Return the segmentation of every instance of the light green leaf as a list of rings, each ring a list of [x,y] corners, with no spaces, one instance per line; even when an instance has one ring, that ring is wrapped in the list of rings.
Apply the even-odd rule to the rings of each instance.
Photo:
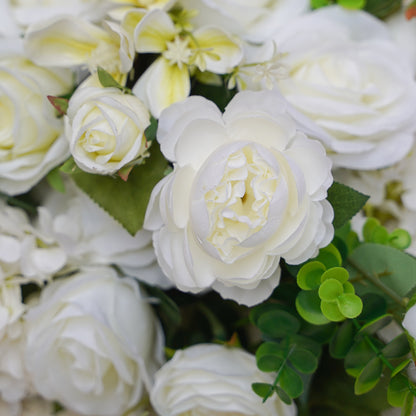
[[[334,182],[328,190],[328,196],[327,198],[333,207],[334,211],[334,217],[333,224],[335,228],[340,228],[356,214],[364,205],[367,201],[369,197],[347,186],[337,182]]]
[[[57,191],[61,193],[65,193],[65,185],[62,177],[60,173],[60,167],[56,167],[49,172],[46,178],[50,186]]]
[[[360,315],[362,311],[363,305],[361,299],[356,295],[352,293],[344,293],[337,297],[337,304],[339,309],[343,316],[347,318],[352,319]]]
[[[351,9],[361,9],[365,6],[366,2],[366,0],[338,0],[338,4],[346,8]]]
[[[409,393],[405,398],[404,403],[404,407],[403,405],[401,416],[410,416],[412,412],[413,408],[414,399],[414,395]]]
[[[413,360],[409,358],[398,365],[395,368],[392,372],[391,377],[394,377],[407,367],[412,361]]]
[[[330,269],[334,267],[338,267],[342,265],[342,257],[338,249],[333,244],[329,244],[329,245],[325,247],[320,250],[318,256],[312,260],[318,261],[324,264],[327,269]]]
[[[322,283],[320,287],[319,286],[318,294],[321,300],[328,302],[332,302],[336,300],[342,293],[343,295],[343,285],[337,280],[332,278],[327,280],[326,280]]]
[[[303,291],[299,293],[296,299],[296,308],[301,317],[306,320],[306,321],[315,325],[321,325],[326,324],[330,322],[324,315],[321,310],[321,302],[318,295],[317,290],[312,291]]]
[[[345,268],[341,267],[333,267],[323,273],[321,277],[321,281],[323,282],[328,279],[335,279],[339,281],[340,283],[344,283],[348,281],[349,277],[349,273],[348,272]]]
[[[383,371],[383,363],[379,357],[374,357],[364,368],[360,373],[355,382],[354,388],[355,394],[359,395],[367,392],[374,388],[379,381]]]
[[[124,91],[124,87],[117,82],[110,73],[109,73],[101,67],[98,67],[97,70],[98,77],[100,82],[103,87],[111,87],[116,88]]]
[[[142,164],[134,168],[130,174],[127,183],[118,177],[114,177],[98,175],[94,175],[83,172],[77,172],[73,174],[73,178],[77,185],[95,201],[99,205],[121,224],[131,235],[135,235],[142,227],[147,206],[151,193],[154,187],[164,175],[164,172],[168,164],[159,149],[156,142],[150,147],[150,157]]]
[[[406,397],[409,393],[408,384],[408,380],[403,374],[399,374],[394,377],[392,377],[388,386],[387,397],[389,404],[395,407],[402,407],[405,401]]]
[[[317,261],[310,261],[302,266],[297,275],[297,283],[300,288],[304,290],[312,290],[318,288],[321,282],[321,275],[325,272],[326,268],[321,262]]]
[[[320,305],[322,313],[331,321],[335,322],[339,322],[344,320],[345,319],[344,315],[340,312],[339,308],[336,302],[331,302],[321,301],[321,305]]]

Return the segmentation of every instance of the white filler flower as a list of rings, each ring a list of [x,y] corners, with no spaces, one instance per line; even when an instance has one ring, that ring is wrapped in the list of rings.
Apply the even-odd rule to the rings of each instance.
[[[46,399],[59,401],[67,408],[83,415],[98,416],[119,416],[137,404],[143,395],[145,387],[149,388],[152,376],[160,365],[163,348],[160,328],[148,303],[138,291],[137,282],[127,278],[118,278],[115,272],[108,268],[95,268],[86,270],[66,279],[54,281],[42,292],[39,304],[31,309],[26,318],[27,330],[26,365],[36,390]]]
[[[154,187],[145,218],[145,227],[154,231],[153,240],[158,261],[167,277],[181,290],[195,293],[211,287],[223,296],[248,305],[256,304],[267,298],[278,284],[280,275],[279,263],[280,257],[293,264],[300,263],[317,254],[318,249],[328,244],[333,236],[333,209],[326,200],[327,190],[332,182],[331,163],[320,143],[310,139],[297,129],[297,124],[288,111],[287,103],[272,92],[244,92],[237,94],[227,107],[223,116],[213,103],[201,97],[192,97],[165,110],[159,120],[158,139],[164,156],[174,163],[174,171]]]
[[[251,384],[255,382],[273,383],[272,375],[258,371],[254,356],[242,350],[211,344],[200,344],[176,352],[173,358],[156,373],[155,383],[151,392],[151,402],[159,416],[183,416],[187,415],[208,416],[236,415],[241,416],[296,416],[296,408],[294,404],[289,406],[285,404],[275,395],[262,404],[262,399],[252,391]]]

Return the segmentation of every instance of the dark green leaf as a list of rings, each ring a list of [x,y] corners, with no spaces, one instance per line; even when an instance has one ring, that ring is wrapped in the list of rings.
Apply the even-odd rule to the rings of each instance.
[[[145,137],[146,137],[147,141],[152,141],[156,139],[156,135],[158,126],[158,120],[151,116],[150,123],[150,124],[146,129],[144,133]]]
[[[408,384],[408,380],[403,374],[399,374],[394,377],[392,377],[389,384],[387,393],[387,397],[389,404],[395,407],[402,407],[405,401],[406,397],[409,393]]]
[[[306,321],[315,325],[320,325],[327,324],[329,321],[324,315],[321,310],[321,302],[318,295],[317,290],[312,291],[303,291],[299,293],[296,299],[296,307],[298,312],[301,316]]]
[[[276,372],[280,369],[284,362],[284,359],[281,358],[275,355],[264,355],[257,359],[257,366],[261,371],[266,372]]]
[[[315,341],[320,344],[325,344],[329,342],[332,338],[337,328],[336,324],[332,323],[332,322],[325,325],[313,325],[306,322],[302,325],[301,334]]]
[[[367,392],[374,388],[379,381],[383,371],[383,363],[379,357],[374,357],[364,368],[360,373],[355,383],[354,388],[355,394],[359,395]]]
[[[356,330],[352,322],[353,321],[346,321],[342,323],[332,339],[330,343],[329,348],[330,353],[334,358],[341,359],[345,358],[345,357],[352,346],[354,342],[354,337]]]
[[[254,383],[250,386],[252,386],[252,390],[259,396],[262,398],[269,396],[270,392],[271,388],[272,390],[272,385],[265,383]]]
[[[285,360],[285,353],[280,344],[273,342],[265,342],[257,349],[256,354],[256,359],[258,368],[262,371],[267,372],[277,372],[284,362]]]
[[[385,346],[382,350],[383,355],[388,359],[399,358],[404,356],[410,352],[410,349],[406,334],[404,333],[395,338]]]
[[[264,355],[276,355],[282,358],[286,357],[285,356],[284,349],[280,344],[276,342],[268,341],[269,342],[265,342],[260,345],[256,352],[256,358],[258,359],[262,357]]]
[[[290,405],[292,402],[292,400],[282,388],[278,386],[276,386],[275,389],[276,392],[279,397],[282,401],[288,405]]]
[[[362,339],[355,343],[349,351],[346,356],[344,362],[345,368],[347,373],[353,377],[357,377],[361,372],[368,362],[374,358],[376,354],[365,340],[366,339]]]
[[[73,178],[78,186],[94,200],[99,205],[121,224],[131,235],[135,235],[142,227],[147,206],[151,193],[154,187],[164,175],[164,172],[167,166],[167,162],[159,150],[157,143],[154,143],[150,149],[151,156],[142,164],[134,168],[130,174],[127,183],[118,177],[114,177],[88,174],[84,172],[74,173]]]
[[[266,313],[272,311],[281,311],[282,309],[283,308],[279,305],[274,303],[264,303],[258,305],[251,309],[250,314],[250,319],[253,324],[257,326],[258,326],[258,321],[261,316]]]
[[[258,320],[258,326],[261,331],[265,334],[273,338],[279,338],[284,337],[288,334],[295,333],[300,329],[300,323],[298,319],[287,312],[282,310],[277,310],[264,313]]]
[[[377,318],[372,321],[371,321],[366,324],[358,331],[357,336],[357,337],[365,335],[369,335],[374,334],[374,333],[388,325],[392,320],[392,315],[387,314]]]
[[[334,208],[334,217],[333,224],[335,228],[340,228],[356,214],[365,204],[369,197],[345,185],[335,182],[334,182],[328,191],[328,200]]]
[[[381,296],[374,293],[368,293],[361,297],[363,302],[363,310],[359,317],[362,321],[371,321],[380,316],[386,314],[387,310],[387,303],[384,297]]]
[[[387,17],[400,10],[402,6],[402,0],[367,0],[364,10],[374,15],[379,18],[384,19]]]
[[[56,167],[49,172],[47,176],[47,180],[50,186],[57,191],[63,193],[65,193],[65,185],[62,177],[60,173],[60,168]]]
[[[303,373],[308,374],[313,373],[317,369],[318,363],[316,356],[309,351],[301,348],[297,348],[289,355],[289,360],[294,367],[299,371]]]
[[[285,366],[282,370],[280,375],[279,382],[280,386],[291,398],[295,398],[299,397],[302,393],[304,388],[302,379],[291,367]]]

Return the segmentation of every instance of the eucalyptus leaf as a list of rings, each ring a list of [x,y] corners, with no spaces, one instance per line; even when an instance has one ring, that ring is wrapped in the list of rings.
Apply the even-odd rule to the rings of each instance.
[[[408,384],[408,380],[403,374],[399,374],[394,377],[392,377],[390,381],[388,386],[387,397],[389,404],[395,407],[402,407],[405,401],[406,397],[409,393]]]
[[[252,390],[259,396],[262,398],[263,398],[267,397],[270,393],[271,388],[272,390],[272,385],[265,383],[261,383],[257,382],[250,385],[252,386]]]
[[[61,193],[65,193],[65,185],[62,177],[60,173],[60,168],[56,167],[49,172],[46,178],[50,186],[57,191]]]
[[[330,269],[334,267],[338,267],[342,265],[342,257],[340,253],[333,243],[328,245],[320,250],[318,256],[313,259],[314,261],[318,261],[324,264],[327,269]]]
[[[413,408],[414,400],[414,395],[409,393],[405,398],[404,403],[402,410],[401,416],[410,416],[412,412]]]
[[[77,185],[126,229],[131,235],[135,235],[142,227],[147,206],[152,191],[154,187],[164,175],[164,172],[168,164],[159,149],[157,143],[153,143],[150,149],[150,157],[142,164],[135,167],[129,175],[128,181],[124,181],[118,177],[95,175],[83,172],[74,172],[73,178]]]
[[[301,378],[291,367],[285,366],[282,370],[280,374],[279,381],[280,386],[291,398],[295,398],[299,397],[302,393],[304,388],[303,382]]]
[[[348,320],[341,324],[336,332],[329,345],[329,349],[330,353],[334,358],[341,359],[345,358],[348,352],[354,343],[354,337],[356,330],[352,321]]]
[[[284,362],[284,359],[281,358],[275,355],[263,355],[258,359],[257,360],[257,366],[261,371],[266,372],[276,372],[280,369]]]
[[[344,320],[345,318],[343,314],[341,312],[336,302],[332,302],[322,301],[320,306],[321,310],[325,317],[331,321],[335,322],[339,322]]]
[[[382,360],[378,357],[374,357],[364,368],[360,373],[355,382],[354,388],[355,394],[360,395],[365,393],[373,389],[380,380],[383,370],[383,364]]]
[[[276,392],[279,397],[282,401],[288,405],[289,405],[292,403],[292,399],[290,397],[281,387],[277,386],[276,385],[275,390]]]
[[[334,182],[328,190],[328,200],[331,204],[334,210],[334,217],[333,224],[336,229],[341,227],[355,215],[364,205],[367,201],[369,197],[347,186],[337,182]]]
[[[410,347],[405,333],[402,333],[387,344],[382,350],[383,355],[388,359],[400,358],[404,356],[410,352]]]
[[[350,375],[354,377],[358,377],[361,372],[367,364],[370,361],[374,358],[376,354],[370,346],[365,339],[361,339],[353,345],[347,354],[344,361],[346,372]]]
[[[296,333],[300,328],[300,323],[298,319],[292,315],[285,311],[281,310],[276,310],[274,311],[270,311],[260,316],[258,320],[258,326],[261,331],[265,334],[273,338],[279,338],[284,337],[288,334],[292,333]]]
[[[298,312],[304,320],[315,325],[321,325],[326,324],[331,321],[321,312],[321,302],[318,295],[317,290],[313,291],[303,291],[299,293],[296,299],[296,307]]]
[[[312,290],[318,288],[321,282],[321,277],[326,270],[326,267],[321,262],[317,261],[310,261],[302,266],[297,275],[297,283],[300,288],[304,290]]]
[[[318,361],[314,354],[307,350],[301,348],[297,348],[289,355],[289,360],[293,366],[295,368],[302,373],[307,374],[311,374],[316,370],[318,365]]]
[[[351,319],[355,318],[360,315],[362,310],[363,306],[361,299],[356,295],[352,293],[344,293],[337,297],[337,305],[340,311],[344,317]]]
[[[366,0],[338,0],[338,4],[346,8],[354,10],[355,9],[361,9],[365,6],[366,2]]]

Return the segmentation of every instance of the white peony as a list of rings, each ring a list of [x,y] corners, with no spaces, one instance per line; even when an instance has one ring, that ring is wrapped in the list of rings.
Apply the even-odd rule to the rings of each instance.
[[[192,21],[198,25],[214,24],[245,39],[256,42],[262,42],[269,38],[276,28],[285,25],[293,18],[309,10],[309,0],[196,0],[180,0],[180,3],[184,8],[198,11],[198,13]]]
[[[274,38],[277,52],[281,54],[280,62],[287,71],[288,77],[276,81],[283,95],[295,108],[314,121],[326,133],[321,139],[336,167],[346,167],[352,169],[374,169],[391,165],[404,157],[412,146],[415,127],[414,106],[416,99],[416,84],[413,78],[413,71],[406,56],[402,53],[390,36],[385,24],[374,17],[362,11],[350,11],[337,6],[323,8],[298,18],[276,32]]]
[[[150,122],[150,115],[143,103],[135,96],[122,93],[118,88],[107,88],[91,86],[89,81],[85,87],[81,85],[70,99],[65,122],[65,130],[72,156],[79,167],[86,172],[101,174],[111,174],[116,172],[127,164],[145,155],[149,146],[144,133]]]
[[[156,258],[152,244],[152,236],[150,232],[142,229],[132,236],[116,221],[71,182],[66,182],[66,193],[48,192],[44,197],[38,211],[37,229],[44,240],[56,245],[65,253],[67,267],[76,267],[94,265],[116,265],[125,273],[153,285],[165,287],[171,286],[170,281],[164,276],[156,262]]]
[[[289,406],[285,404],[275,395],[263,403],[261,398],[252,391],[251,386],[253,382],[273,383],[272,375],[264,373],[257,369],[255,357],[245,351],[214,344],[199,344],[176,352],[173,358],[156,373],[154,385],[151,392],[151,403],[159,416],[183,416],[187,415],[204,416],[236,415],[241,416],[293,416],[297,414],[295,404]]]
[[[68,146],[63,136],[63,122],[56,117],[54,109],[47,99],[47,94],[56,96],[67,93],[71,89],[72,79],[71,73],[63,70],[51,70],[37,66],[21,56],[4,56],[0,61],[0,104],[2,109],[1,114],[0,141],[0,191],[12,195],[20,194],[27,191],[52,169],[68,157],[69,153]]]
[[[129,278],[118,278],[115,272],[108,268],[91,268],[65,279],[54,281],[42,291],[39,304],[31,309],[26,316],[27,340],[25,359],[27,368],[35,388],[45,399],[58,401],[70,410],[92,416],[119,416],[137,404],[151,384],[152,377],[162,361],[163,349],[161,331],[149,304],[140,293],[136,282]]]
[[[157,134],[163,155],[174,164],[173,172],[160,181],[153,190],[146,214],[144,227],[154,231],[153,240],[158,261],[165,274],[181,290],[196,293],[211,287],[223,296],[248,305],[256,304],[267,298],[278,284],[280,275],[279,261],[282,256],[288,263],[298,264],[317,254],[319,248],[328,244],[333,237],[332,208],[326,200],[327,190],[332,183],[331,164],[321,144],[306,137],[298,128],[296,121],[291,117],[287,103],[272,92],[244,92],[236,95],[227,107],[223,116],[213,103],[201,97],[191,97],[181,103],[173,105],[162,113]]]

